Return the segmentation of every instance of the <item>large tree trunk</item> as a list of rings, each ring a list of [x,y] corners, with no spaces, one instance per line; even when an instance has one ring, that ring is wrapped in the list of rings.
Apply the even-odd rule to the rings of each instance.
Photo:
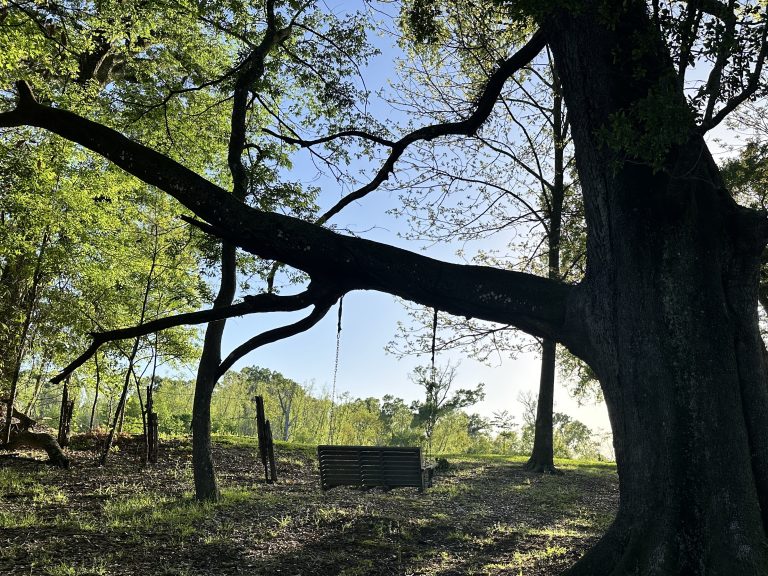
[[[651,167],[646,159],[631,158],[595,138],[597,130],[610,124],[612,112],[628,111],[652,89],[661,89],[670,71],[668,59],[658,47],[641,2],[617,8],[613,26],[589,11],[550,20],[548,30],[570,111],[589,233],[587,277],[578,290],[582,338],[569,341],[573,351],[589,362],[600,380],[612,423],[620,486],[620,504],[617,518],[602,541],[570,571],[569,575],[765,575],[768,571],[767,510],[768,376],[757,326],[757,291],[762,240],[757,232],[760,215],[736,207],[724,189],[716,167],[701,137],[696,135],[693,126],[664,154],[662,166]],[[676,109],[655,112],[684,114],[680,93]],[[639,44],[627,46],[627,38],[635,38]]]

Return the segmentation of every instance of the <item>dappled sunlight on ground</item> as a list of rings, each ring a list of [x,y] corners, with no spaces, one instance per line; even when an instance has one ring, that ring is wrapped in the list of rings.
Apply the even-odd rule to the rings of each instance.
[[[336,488],[324,493],[320,490],[315,453],[311,447],[276,446],[279,483],[265,485],[254,443],[216,442],[215,456],[222,493],[221,503],[200,505],[192,501],[191,450],[187,440],[163,441],[159,465],[143,469],[137,457],[139,443],[125,439],[104,469],[95,467],[96,454],[88,450],[71,450],[73,468],[65,471],[22,459],[0,459],[0,574],[45,574],[53,576],[116,576],[140,574],[172,576],[258,574],[319,575],[423,575],[505,574],[531,576],[559,574],[599,538],[614,516],[618,498],[615,467],[599,463],[558,463],[567,472],[562,476],[536,475],[522,471],[522,462],[495,458],[449,457],[450,469],[436,475],[434,487],[423,493],[410,489],[364,491],[352,488]]]

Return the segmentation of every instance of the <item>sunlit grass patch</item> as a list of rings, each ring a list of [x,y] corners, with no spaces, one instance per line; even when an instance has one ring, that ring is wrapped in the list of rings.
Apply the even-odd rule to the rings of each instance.
[[[471,488],[468,484],[459,482],[444,482],[440,482],[429,489],[432,495],[451,498],[454,498],[460,495],[465,494],[471,491]]]
[[[52,503],[64,504],[68,502],[68,496],[59,489],[52,486],[46,486],[36,485],[32,498],[33,504],[54,504]]]
[[[96,561],[88,566],[80,566],[66,562],[61,562],[58,564],[45,568],[45,576],[107,576],[109,573],[105,561]]]
[[[251,488],[237,488],[226,488],[221,490],[219,505],[222,506],[234,506],[246,502],[257,500],[264,501],[264,495],[260,494]]]
[[[596,475],[611,474],[616,474],[616,463],[611,461],[583,460],[555,459],[555,463],[556,467],[564,471],[574,470],[583,473]]]
[[[188,498],[177,499],[159,496],[149,493],[140,493],[129,497],[117,498],[106,503],[103,509],[106,525],[111,528],[121,529],[143,527],[160,526],[178,533],[181,537],[195,533],[203,521],[209,518],[214,507],[212,503],[201,503]]]
[[[67,503],[67,497],[60,489],[53,485],[45,485],[41,481],[45,475],[40,472],[20,471],[8,468],[0,468],[0,496],[8,498],[12,496],[19,498],[30,498],[33,504],[39,505],[43,504],[60,503]]]
[[[529,529],[526,533],[526,535],[547,537],[551,539],[558,538],[578,538],[588,536],[590,534],[577,530],[558,526],[556,527],[552,527],[533,529]]]
[[[34,484],[37,480],[31,473],[25,473],[9,468],[0,468],[0,494],[4,495],[14,493],[18,493],[26,491],[30,485]]]
[[[488,533],[497,536],[521,535],[526,534],[530,531],[530,527],[513,524],[509,524],[497,522],[495,523],[489,528]]]
[[[542,549],[526,551],[527,552],[514,552],[511,561],[501,562],[493,562],[484,564],[481,570],[483,574],[492,575],[509,571],[517,571],[518,574],[524,574],[523,569],[529,567],[538,562],[556,559],[565,556],[568,552],[567,548],[557,545],[551,545]]]
[[[64,509],[53,516],[51,524],[59,529],[69,531],[76,531],[81,533],[88,532],[95,532],[100,531],[102,527],[100,522],[94,515],[66,509]]]
[[[0,529],[19,528],[27,528],[37,526],[41,524],[41,520],[34,510],[26,510],[18,512],[9,512],[4,510],[0,510]]]

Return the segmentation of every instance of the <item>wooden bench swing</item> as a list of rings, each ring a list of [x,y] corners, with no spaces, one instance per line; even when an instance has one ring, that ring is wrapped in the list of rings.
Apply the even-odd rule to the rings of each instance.
[[[422,493],[426,487],[432,487],[432,478],[434,467],[424,466],[420,447],[329,445],[319,445],[317,449],[320,471],[321,487],[323,491],[338,486],[359,486],[366,489],[377,487],[388,489],[399,487],[416,487]],[[335,365],[333,379],[332,404],[334,400],[338,366],[342,309],[342,299],[339,303]],[[434,335],[432,357],[434,362]],[[333,440],[331,422],[331,432],[329,440]]]
[[[432,485],[432,467],[423,467],[420,447],[347,446],[322,445],[317,447],[322,491],[338,486],[359,486],[364,488],[383,487],[387,489],[399,487],[414,487],[422,491]]]

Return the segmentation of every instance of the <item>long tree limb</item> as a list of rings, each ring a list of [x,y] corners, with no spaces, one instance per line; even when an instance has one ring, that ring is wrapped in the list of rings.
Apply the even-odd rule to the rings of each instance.
[[[315,289],[311,288],[306,291],[296,295],[288,296],[279,296],[272,294],[261,294],[245,297],[244,301],[231,306],[175,315],[155,320],[135,326],[94,333],[92,343],[89,348],[64,368],[61,372],[51,379],[52,384],[58,383],[93,356],[102,345],[113,341],[139,337],[170,328],[185,325],[192,325],[260,312],[296,311],[305,308],[315,302],[318,297],[314,295]]]
[[[346,130],[333,134],[310,140],[286,136],[267,129],[261,130],[285,142],[305,148],[311,148],[316,145],[342,138],[354,137],[391,147],[390,154],[373,178],[369,182],[344,197],[327,211],[315,220],[315,224],[324,224],[351,203],[359,200],[378,188],[394,170],[394,166],[409,146],[417,141],[428,140],[450,135],[472,135],[486,121],[499,97],[505,83],[511,76],[529,63],[546,45],[544,34],[539,30],[522,48],[509,58],[502,61],[496,71],[490,75],[484,88],[477,100],[475,110],[462,121],[435,124],[419,128],[394,141],[359,130]],[[270,273],[268,283],[271,288],[280,263],[276,262]]]
[[[224,360],[220,365],[218,371],[218,377],[220,377],[228,370],[240,359],[252,351],[260,347],[298,334],[304,332],[319,322],[327,313],[337,298],[333,298],[322,303],[318,303],[310,314],[301,320],[295,323],[266,331],[248,340],[233,350]]]
[[[36,102],[28,85],[19,83],[20,99],[17,109],[0,115],[0,126],[30,125],[47,129],[98,153],[147,183],[164,190],[209,224],[217,235],[262,258],[276,260],[304,271],[317,280],[327,280],[344,292],[359,289],[383,291],[427,306],[436,307],[450,313],[512,324],[532,334],[562,341],[567,298],[573,289],[560,283],[531,275],[479,266],[449,264],[388,245],[337,234],[320,226],[280,214],[263,212],[243,205],[221,188],[166,156],[130,140],[112,129],[63,110],[47,107]]]
[[[472,113],[463,120],[430,125],[419,128],[407,134],[395,142],[386,142],[391,148],[390,154],[371,181],[343,198],[319,218],[316,223],[323,224],[351,203],[359,200],[372,191],[378,188],[393,172],[395,164],[410,145],[418,141],[427,141],[450,135],[473,135],[487,119],[492,111],[507,80],[536,57],[547,43],[543,32],[537,31],[525,45],[509,58],[502,61],[494,73],[489,78],[482,92],[477,99],[475,108]],[[340,132],[336,137],[355,135],[362,136],[358,131]],[[303,141],[299,139],[290,139],[294,143],[306,146],[311,145],[312,141]],[[376,137],[368,135],[367,139],[376,141]],[[328,141],[322,138],[314,142]]]
[[[384,244],[340,235],[319,226],[285,215],[263,212],[241,204],[226,191],[166,156],[128,139],[112,129],[65,111],[37,104],[27,84],[19,83],[20,101],[16,111],[0,114],[0,126],[32,125],[44,128],[95,151],[135,176],[164,190],[208,223],[217,235],[262,258],[276,260],[306,272],[315,279],[328,279],[343,291],[366,289],[384,291],[427,306],[435,306],[450,313],[513,324],[532,334],[561,340],[566,298],[571,289],[565,285],[531,275],[478,266],[449,264]]]
[[[567,300],[575,288],[560,282],[529,274],[484,266],[447,263],[389,245],[368,240],[340,235],[329,230],[297,219],[273,213],[264,213],[251,209],[252,218],[242,219],[242,226],[235,235],[230,229],[198,223],[204,231],[222,237],[231,238],[246,250],[264,258],[278,260],[308,273],[315,279],[328,279],[339,291],[372,290],[384,292],[430,307],[434,307],[452,314],[511,324],[533,335],[563,341],[567,336],[564,329]]]

